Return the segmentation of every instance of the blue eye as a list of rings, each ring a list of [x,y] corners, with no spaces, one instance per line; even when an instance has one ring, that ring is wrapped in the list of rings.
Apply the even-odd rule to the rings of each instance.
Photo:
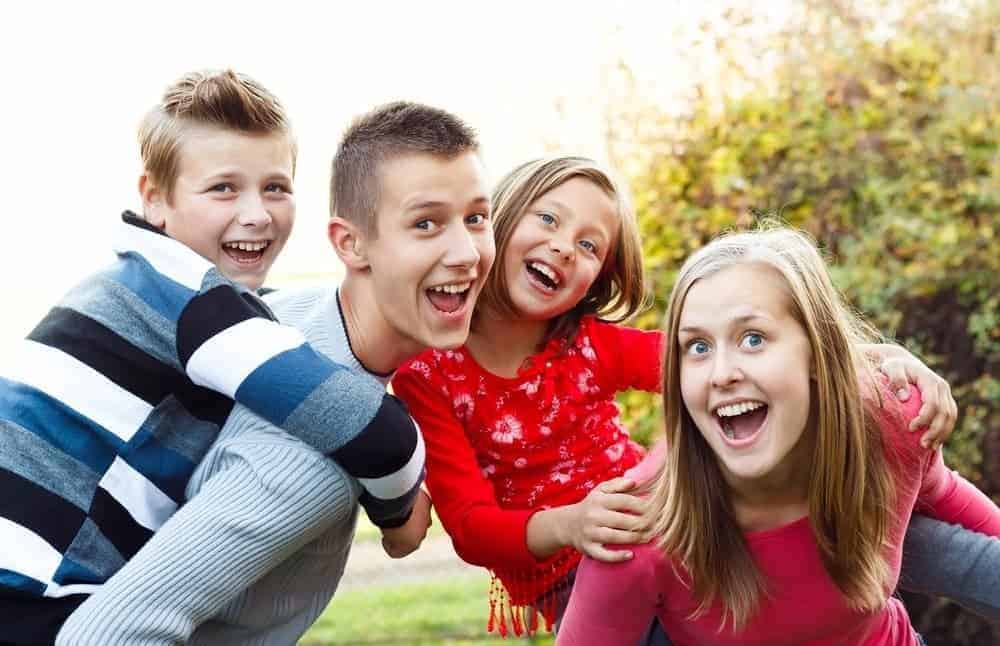
[[[745,334],[742,340],[742,344],[746,347],[751,348],[759,348],[764,342],[764,336],[755,332]]]
[[[487,220],[487,216],[485,214],[477,213],[478,214],[473,214],[466,217],[466,223],[475,226],[485,224]]]
[[[688,353],[697,356],[705,354],[710,350],[708,343],[703,340],[698,339],[692,341],[687,344],[686,349]]]
[[[284,193],[292,193],[289,187],[280,183],[269,183],[265,188],[265,192]]]
[[[420,230],[425,231],[430,231],[434,229],[435,224],[432,220],[428,219],[424,219],[419,221],[414,224],[414,227]]]
[[[545,225],[552,225],[556,223],[555,217],[551,214],[544,212],[542,212],[537,215]]]
[[[596,244],[589,240],[580,240],[579,245],[587,251],[593,254],[597,254],[598,248]]]
[[[212,186],[208,191],[217,192],[235,192],[235,189],[232,184],[226,183],[222,183]]]

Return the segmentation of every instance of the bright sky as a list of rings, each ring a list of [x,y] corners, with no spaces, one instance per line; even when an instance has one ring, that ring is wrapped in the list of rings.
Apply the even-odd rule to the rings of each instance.
[[[134,133],[139,120],[171,81],[188,70],[229,66],[254,77],[282,98],[293,120],[300,147],[296,184],[298,219],[292,238],[272,274],[275,284],[303,274],[335,275],[339,268],[323,237],[329,162],[341,132],[351,117],[385,101],[404,98],[431,103],[461,115],[479,130],[489,170],[495,179],[517,163],[554,150],[603,158],[603,118],[608,74],[620,56],[632,61],[665,98],[679,94],[690,84],[691,73],[678,64],[679,37],[730,2],[660,0],[654,9],[611,9],[613,3],[549,2],[355,2],[351,3],[176,0],[155,3],[49,2],[11,3],[0,26],[0,57],[4,60],[0,170],[7,181],[4,254],[0,254],[0,270],[7,288],[0,326],[0,350],[29,330],[62,293],[109,258],[109,232],[121,210],[139,207],[136,188],[139,166]]]

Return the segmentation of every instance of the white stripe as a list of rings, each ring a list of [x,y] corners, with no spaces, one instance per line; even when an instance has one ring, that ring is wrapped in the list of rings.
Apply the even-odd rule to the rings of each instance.
[[[143,229],[137,226],[122,222],[115,236],[114,250],[119,253],[132,251],[137,252],[154,267],[156,271],[194,291],[200,291],[204,276],[213,266],[210,262],[183,244],[167,236]]]
[[[102,585],[98,584],[73,584],[64,586],[54,583],[49,584],[44,592],[45,597],[55,598],[62,597],[74,594],[92,594],[98,591]]]
[[[142,425],[152,411],[152,407],[145,401],[122,388],[99,372],[68,354],[47,345],[25,339],[18,343],[9,357],[0,364],[0,375],[40,390],[105,428],[127,442]]]
[[[234,398],[238,388],[249,375],[269,359],[281,353],[298,347],[306,342],[304,336],[297,329],[260,317],[256,317],[241,322],[218,333],[203,343],[193,354],[187,364],[187,373],[193,382]]]
[[[417,444],[413,454],[405,466],[392,474],[379,478],[357,478],[363,488],[376,498],[383,500],[391,500],[399,497],[412,489],[417,482],[422,472],[425,460],[425,446],[418,427],[417,432]]]
[[[0,517],[0,552],[0,569],[4,569],[30,577],[44,583],[51,582],[62,560],[61,553],[43,538],[32,531],[6,518]]]
[[[177,505],[154,484],[120,457],[116,457],[99,484],[119,502],[140,525],[154,531],[160,528],[177,509]]]

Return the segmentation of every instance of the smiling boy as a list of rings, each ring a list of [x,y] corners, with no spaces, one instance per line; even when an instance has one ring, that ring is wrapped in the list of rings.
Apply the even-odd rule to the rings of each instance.
[[[359,492],[354,480],[311,448],[238,406],[187,489],[188,502],[127,565],[71,617],[60,634],[58,644],[292,644],[314,622],[335,592],[350,547]],[[334,159],[328,239],[347,270],[341,285],[269,294],[267,301],[282,320],[301,329],[316,348],[381,386],[401,362],[428,347],[447,349],[460,346],[468,335],[472,309],[494,257],[487,186],[474,132],[450,113],[418,104],[394,102],[360,117],[346,132]],[[385,542],[390,554],[400,556],[415,548],[426,532],[429,500],[421,496],[411,520]],[[392,490],[393,481],[368,484],[375,491]]]
[[[189,74],[174,84],[142,123],[139,140],[145,170],[139,182],[145,219],[127,212],[117,230],[117,263],[81,282],[47,315],[0,368],[0,598],[3,643],[28,644],[51,643],[65,618],[142,547],[181,505],[188,480],[237,401],[309,444],[325,462],[334,457],[349,474],[366,478],[363,501],[371,518],[392,537],[410,516],[423,471],[422,440],[401,404],[376,385],[312,349],[298,330],[278,325],[269,309],[254,294],[288,236],[296,212],[291,190],[296,148],[283,108],[273,95],[246,76],[223,72]]]

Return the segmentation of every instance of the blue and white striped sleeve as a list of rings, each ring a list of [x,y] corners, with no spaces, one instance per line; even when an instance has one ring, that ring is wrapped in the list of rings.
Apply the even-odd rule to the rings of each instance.
[[[365,491],[360,500],[373,523],[382,527],[399,526],[408,519],[419,484],[423,481],[424,455],[422,438],[403,404],[376,384],[314,350],[300,331],[272,320],[266,306],[250,293],[243,293],[224,280],[210,281],[206,276],[205,287],[187,303],[177,322],[177,355],[188,376],[199,385],[227,395],[270,422],[336,460],[351,475],[359,479]]]

